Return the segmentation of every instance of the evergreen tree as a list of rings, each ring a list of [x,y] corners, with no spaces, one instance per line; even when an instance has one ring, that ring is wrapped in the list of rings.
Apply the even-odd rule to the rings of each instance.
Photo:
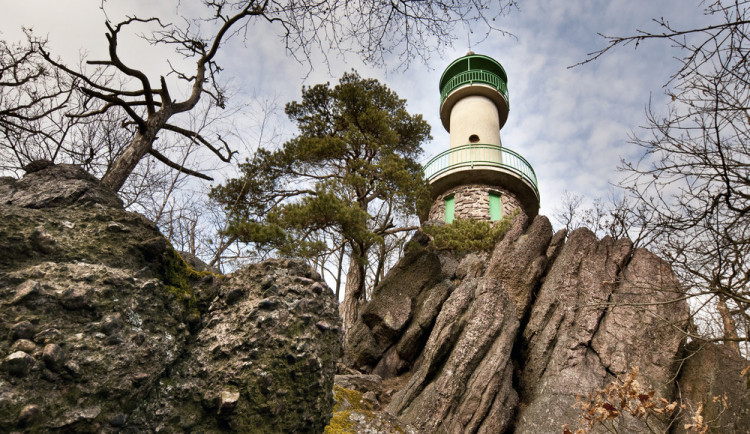
[[[242,241],[275,249],[280,255],[310,258],[336,248],[346,247],[350,254],[343,302],[340,308],[346,331],[356,318],[359,306],[364,301],[366,262],[371,247],[398,233],[415,229],[405,223],[429,202],[429,187],[423,177],[421,165],[416,161],[421,153],[421,144],[430,138],[430,128],[420,115],[411,115],[405,110],[406,102],[376,79],[364,79],[354,72],[344,74],[335,88],[323,83],[303,90],[302,101],[286,104],[286,113],[297,125],[300,134],[275,151],[260,150],[253,159],[241,165],[242,176],[214,189],[213,196],[227,207],[235,217],[228,231]],[[322,241],[332,232],[342,243],[336,247]]]

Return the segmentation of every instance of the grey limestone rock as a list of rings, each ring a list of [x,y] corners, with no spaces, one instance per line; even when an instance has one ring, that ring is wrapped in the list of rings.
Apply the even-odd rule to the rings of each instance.
[[[577,230],[572,233],[547,275],[538,293],[522,334],[521,371],[519,386],[522,398],[526,405],[520,413],[517,428],[518,432],[542,432],[561,425],[560,420],[577,421],[576,410],[572,408],[576,394],[602,387],[610,377],[591,345],[591,341],[598,328],[611,294],[620,269],[625,263],[631,251],[630,243],[626,240],[614,243],[610,238],[599,242],[591,231]]]
[[[336,375],[334,379],[334,383],[346,389],[350,389],[359,391],[363,393],[370,391],[376,392],[376,396],[380,394],[382,387],[382,378],[377,375],[359,374],[361,375],[353,374],[345,374],[341,375]]]
[[[496,247],[486,271],[485,278],[486,284],[492,286],[494,290],[506,292],[515,305],[518,319],[522,319],[529,309],[533,292],[545,271],[547,264],[546,252],[552,238],[552,228],[548,219],[538,215],[527,229],[526,214],[519,214],[516,218],[516,222]]]
[[[223,425],[233,432],[321,432],[333,408],[332,390],[336,363],[341,351],[341,331],[336,302],[330,289],[316,295],[312,287],[321,278],[305,265],[290,261],[268,261],[236,272],[223,284],[217,298],[211,303],[202,328],[191,345],[189,354],[172,367],[170,376],[159,381],[146,404],[131,416],[130,423],[141,428],[163,430],[175,429],[186,432],[209,431]],[[226,298],[238,288],[243,289],[230,304]],[[315,324],[322,320],[331,326],[322,329]]]
[[[360,317],[348,334],[346,346],[345,359],[347,364],[367,372],[372,372],[380,360],[384,360],[378,368],[379,374],[385,377],[395,376],[411,365],[416,355],[408,351],[399,354],[395,346],[404,332],[410,341],[421,342],[427,338],[422,336],[425,330],[415,324],[414,320],[424,308],[435,310],[445,298],[451,287],[449,283],[440,283],[443,279],[452,277],[442,269],[444,263],[449,267],[456,268],[450,263],[441,262],[439,254],[421,247],[426,241],[426,237],[420,234],[410,241],[412,247],[406,254],[393,268],[377,289],[377,293],[361,312]],[[418,321],[430,323],[431,319],[419,317]],[[389,350],[387,359],[382,357]]]
[[[76,204],[100,204],[108,207],[122,208],[122,201],[93,177],[78,166],[66,164],[46,165],[28,173],[20,181],[5,177],[0,184],[0,204],[34,209],[69,206]]]
[[[236,425],[241,432],[273,431],[273,420],[283,421],[292,431],[321,430],[331,412],[334,365],[340,346],[340,328],[334,297],[315,272],[297,263],[278,261],[252,267],[234,275],[222,286],[223,277],[190,269],[151,222],[143,217],[123,210],[119,199],[75,166],[43,166],[19,180],[0,179],[0,400],[0,432],[154,432],[157,428],[171,432],[195,429],[214,433]],[[258,308],[262,301],[276,298],[273,309]],[[252,430],[241,424],[252,419],[257,425]],[[164,396],[176,397],[166,406]],[[232,304],[227,302],[238,289]]]
[[[575,422],[577,418],[576,395],[585,395],[638,367],[640,371],[639,381],[648,390],[654,390],[665,399],[672,399],[671,381],[675,374],[674,365],[688,321],[688,308],[681,295],[677,281],[668,266],[653,254],[641,249],[633,251],[629,240],[597,239],[590,231],[584,229],[573,232],[551,268],[540,290],[523,333],[520,383],[523,406],[517,418],[516,432],[542,432],[558,428],[561,421]],[[648,429],[640,419],[624,418],[615,422],[631,429]],[[652,428],[665,430],[670,423],[667,418],[650,421]]]
[[[418,365],[404,389],[396,394],[388,407],[389,411],[422,432],[502,432],[510,427],[519,396],[513,386],[513,366],[512,353],[520,325],[520,319],[530,300],[531,293],[546,265],[545,251],[552,236],[550,223],[543,217],[536,218],[529,229],[527,217],[519,214],[510,230],[496,247],[489,264],[480,276],[479,267],[471,265],[472,257],[457,267],[464,279],[441,306]]]

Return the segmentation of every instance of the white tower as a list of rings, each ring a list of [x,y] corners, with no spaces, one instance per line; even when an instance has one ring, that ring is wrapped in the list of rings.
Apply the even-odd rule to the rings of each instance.
[[[438,155],[425,165],[425,175],[432,187],[433,202],[428,219],[432,221],[441,220],[451,223],[454,218],[469,218],[479,220],[497,220],[518,208],[533,218],[539,211],[539,196],[535,172],[530,164],[516,152],[502,146],[500,131],[507,119],[509,111],[508,80],[502,65],[490,57],[470,52],[448,65],[440,80],[441,102],[440,114],[443,125],[450,134],[450,145],[448,150]]]

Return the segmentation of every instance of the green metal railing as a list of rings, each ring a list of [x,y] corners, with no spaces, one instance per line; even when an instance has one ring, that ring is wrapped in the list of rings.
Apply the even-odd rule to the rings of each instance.
[[[441,90],[441,105],[449,94],[454,90],[464,85],[478,83],[486,84],[491,86],[498,90],[505,98],[509,102],[509,95],[506,81],[504,80],[498,75],[486,70],[468,70],[460,73],[451,78],[443,87]]]
[[[532,185],[538,199],[539,193],[536,175],[530,164],[520,155],[512,150],[495,145],[483,144],[471,144],[452,148],[437,155],[426,164],[423,169],[425,178],[429,181],[446,172],[458,168],[473,169],[477,166],[502,168],[511,171]]]

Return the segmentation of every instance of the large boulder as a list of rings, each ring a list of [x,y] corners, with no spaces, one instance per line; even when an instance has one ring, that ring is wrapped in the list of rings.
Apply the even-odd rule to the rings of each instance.
[[[48,162],[36,161],[27,166],[27,175],[18,180],[8,177],[0,178],[0,204],[36,209],[68,206],[76,204],[99,204],[114,208],[121,208],[123,204],[121,200],[91,175],[78,166],[67,164],[54,165]]]
[[[270,261],[249,266],[231,275],[221,287],[218,297],[213,301],[203,319],[204,325],[191,344],[188,354],[172,367],[169,376],[160,380],[148,400],[133,417],[133,424],[147,430],[209,431],[221,426],[235,432],[321,432],[328,422],[333,406],[333,384],[336,362],[340,354],[341,331],[333,294],[308,266],[290,261]]]
[[[50,166],[19,181],[6,182],[0,192],[0,286],[0,354],[5,369],[0,369],[0,431],[11,431],[22,427],[34,431],[99,431],[120,427],[170,365],[181,356],[190,335],[189,319],[192,311],[185,298],[192,294],[192,288],[174,278],[190,274],[151,222],[138,215],[124,211],[116,196],[102,188],[91,176],[73,166]]]
[[[291,261],[272,261],[241,270],[229,278],[189,267],[158,231],[155,225],[141,216],[124,210],[119,199],[100,185],[97,180],[74,166],[37,165],[23,180],[0,179],[0,405],[0,432],[80,432],[223,431],[231,427],[243,432],[300,432],[323,429],[333,407],[332,388],[335,362],[340,352],[340,327],[334,297],[315,271]]]
[[[547,275],[539,291],[522,334],[519,384],[522,401],[515,429],[519,433],[551,432],[559,429],[562,424],[577,422],[579,410],[573,407],[578,395],[585,396],[638,366],[642,375],[639,379],[648,390],[656,390],[666,399],[672,398],[671,381],[675,373],[673,363],[677,355],[688,320],[688,310],[673,275],[665,263],[645,250],[633,250],[629,240],[598,239],[589,230],[581,229],[572,233]],[[638,420],[620,419],[614,425],[623,423],[631,429],[649,430]],[[654,422],[657,429],[666,430],[669,421],[665,419]]]
[[[368,373],[375,371],[384,378],[393,377],[408,370],[418,355],[417,349],[423,345],[430,328],[440,306],[453,288],[451,281],[456,267],[451,255],[441,254],[424,248],[428,241],[426,236],[419,234],[409,242],[405,256],[401,258],[378,287],[377,294],[360,313],[359,319],[347,334],[345,364]]]
[[[442,426],[449,432],[475,432],[481,428],[494,432],[502,432],[507,425],[514,410],[518,395],[512,387],[512,366],[510,356],[518,326],[515,307],[507,295],[489,290],[478,280],[468,279],[458,286],[444,303],[423,353],[423,359],[403,390],[396,394],[387,410],[423,432],[436,432]]]
[[[372,301],[363,311],[348,337],[345,360],[351,367],[389,379],[404,374],[403,387],[388,404],[387,411],[420,432],[435,432],[443,428],[451,432],[502,431],[511,423],[518,397],[513,387],[513,366],[511,356],[521,318],[528,307],[532,291],[546,268],[547,261],[546,250],[552,236],[549,222],[543,217],[531,223],[521,214],[489,260],[487,254],[470,254],[462,257],[430,248],[423,235],[416,235],[407,254],[374,292]]]
[[[457,287],[442,305],[421,356],[421,362],[402,391],[396,394],[387,410],[423,432],[437,432],[440,428],[450,432],[503,432],[511,423],[518,399],[517,393],[513,386],[513,362],[511,356],[522,317],[530,299],[531,292],[546,266],[546,250],[552,236],[552,229],[545,217],[537,217],[528,229],[527,216],[519,215],[511,228],[495,249],[486,271],[474,274],[467,273]],[[467,264],[460,264],[459,269],[470,268]]]

